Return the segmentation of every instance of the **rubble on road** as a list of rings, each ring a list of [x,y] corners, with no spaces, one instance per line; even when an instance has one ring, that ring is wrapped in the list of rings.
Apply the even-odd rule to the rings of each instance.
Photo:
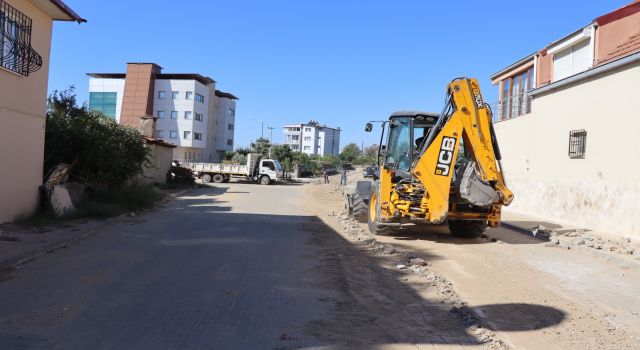
[[[548,247],[559,247],[565,249],[573,249],[594,250],[606,253],[627,256],[640,260],[640,242],[635,242],[628,238],[615,238],[601,232],[591,231],[580,229],[561,234],[552,229],[545,229],[550,237],[549,241],[544,245]]]
[[[389,243],[378,243],[376,236],[364,229],[365,225],[359,223],[344,212],[340,212],[337,216],[338,223],[343,227],[343,231],[348,237],[361,244],[375,254],[390,259],[401,259],[390,265],[400,272],[418,278],[424,285],[433,288],[435,294],[439,296],[442,302],[450,305],[450,311],[460,316],[467,328],[484,344],[486,349],[501,350],[509,349],[509,346],[492,331],[484,326],[482,320],[457,294],[453,289],[453,285],[446,279],[430,269],[430,263],[409,251],[399,250]],[[349,185],[342,187],[337,185],[333,186],[329,183],[329,192],[338,197],[342,197],[346,193],[354,189],[349,189]],[[354,187],[356,180],[351,180]]]

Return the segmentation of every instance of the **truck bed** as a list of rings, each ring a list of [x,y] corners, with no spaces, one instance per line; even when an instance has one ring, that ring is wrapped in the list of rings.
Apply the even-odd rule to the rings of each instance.
[[[249,169],[247,165],[235,164],[212,163],[196,162],[183,162],[182,165],[198,173],[225,174],[234,175],[249,176]]]

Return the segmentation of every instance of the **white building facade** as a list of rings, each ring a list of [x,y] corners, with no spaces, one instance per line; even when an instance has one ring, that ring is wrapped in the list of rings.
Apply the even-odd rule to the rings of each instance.
[[[237,97],[229,93],[218,90],[216,90],[215,93],[217,103],[215,113],[216,117],[215,128],[215,134],[214,139],[216,150],[220,159],[224,158],[224,153],[233,151],[234,145],[235,116],[236,110],[236,103]]]
[[[156,138],[177,145],[173,157],[178,160],[195,160],[209,162],[222,161],[225,151],[233,149],[235,121],[236,96],[215,90],[215,80],[196,74],[160,74],[161,67],[148,63],[143,64],[131,63],[127,73],[89,73],[89,108],[103,112],[106,116],[114,118],[118,123],[135,127],[139,126],[139,116],[151,115],[157,118],[155,130]]]
[[[340,129],[323,126],[313,123],[299,124],[287,125],[283,127],[284,140],[284,144],[288,145],[293,152],[302,152],[311,155],[317,155],[321,156],[328,155],[339,155]]]

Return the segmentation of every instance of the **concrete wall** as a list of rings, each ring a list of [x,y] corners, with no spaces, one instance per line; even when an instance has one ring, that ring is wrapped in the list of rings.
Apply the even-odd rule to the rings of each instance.
[[[146,145],[150,150],[150,157],[151,165],[143,170],[143,177],[149,181],[155,183],[166,183],[166,175],[170,168],[173,157],[173,148],[165,147],[154,144],[148,144]]]
[[[6,2],[32,19],[32,27],[31,46],[42,56],[43,64],[39,70],[26,77],[4,69],[0,67],[0,139],[0,223],[11,221],[21,216],[27,216],[33,213],[37,207],[39,199],[39,187],[42,183],[43,177],[44,137],[50,49],[52,25],[52,18],[26,0],[6,0]]]
[[[640,79],[640,63],[636,62],[626,66],[535,97],[532,103],[532,113],[521,117],[496,123],[495,127],[502,152],[507,184],[515,192],[515,200],[506,210],[545,218],[577,226],[599,230],[640,240],[640,222],[634,218],[640,208],[640,164],[637,160],[640,149],[637,142],[640,125],[637,83]],[[570,159],[568,155],[569,131],[584,128],[587,132],[585,159]]]

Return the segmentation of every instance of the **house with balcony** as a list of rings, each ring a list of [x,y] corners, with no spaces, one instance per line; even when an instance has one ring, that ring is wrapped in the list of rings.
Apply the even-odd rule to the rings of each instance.
[[[329,155],[338,155],[340,150],[339,146],[340,140],[340,128],[333,128],[322,125],[315,121],[310,121],[309,123],[303,124],[297,124],[287,125],[283,127],[284,140],[284,144],[289,146],[293,152],[302,152],[311,155],[316,155],[320,156]]]
[[[53,21],[87,22],[60,0],[0,0],[0,91],[0,161],[0,223],[8,222],[31,214],[37,209],[39,201],[39,188],[43,181],[44,143],[49,67],[53,25]]]
[[[640,223],[632,219],[637,211],[636,198],[640,197],[639,164],[630,160],[637,158],[638,147],[635,142],[640,127],[638,89],[640,78],[640,1],[636,1],[602,15],[587,24],[501,69],[490,77],[499,92],[499,101],[492,105],[494,125],[503,155],[503,164],[509,185],[515,193],[515,201],[507,210],[549,219],[575,226],[610,231],[612,222],[616,222],[615,234],[640,240]]]

